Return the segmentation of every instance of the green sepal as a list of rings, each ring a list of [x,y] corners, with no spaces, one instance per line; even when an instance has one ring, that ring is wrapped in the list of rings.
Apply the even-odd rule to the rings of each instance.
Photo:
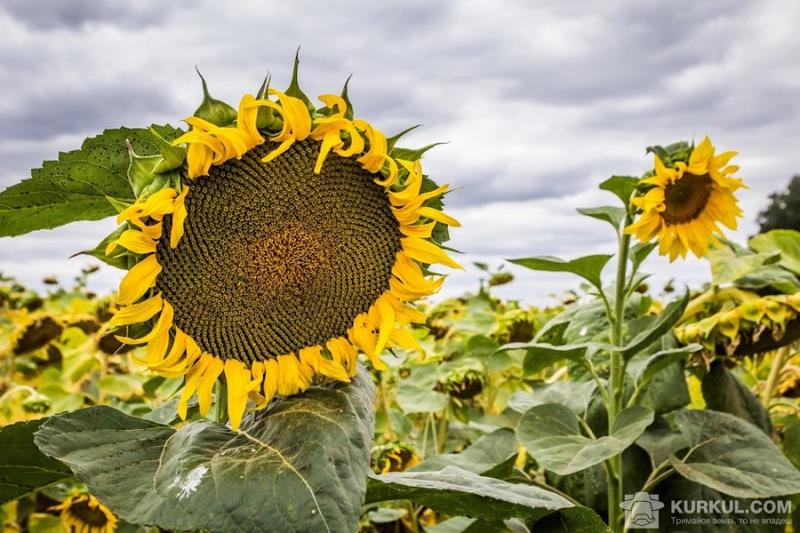
[[[107,264],[122,270],[129,270],[128,254],[121,248],[117,249],[123,251],[115,255],[110,256],[106,255],[105,250],[110,243],[120,237],[123,231],[127,230],[127,224],[122,224],[100,242],[95,248],[79,252],[70,257],[75,257],[79,255],[89,255]]]
[[[266,106],[262,106],[258,108],[256,120],[256,125],[257,129],[275,130],[280,128],[282,124],[279,117],[274,112],[272,108]],[[257,93],[257,99],[269,99],[269,88],[271,80],[271,74],[268,72]]]
[[[302,100],[306,105],[312,115],[314,114],[315,108],[308,97],[300,88],[298,80],[299,60],[299,47],[295,57],[291,83],[285,92],[285,94]]]
[[[390,153],[393,150],[398,140],[402,137],[408,133],[421,126],[421,124],[416,124],[392,136],[387,138],[387,149]]]
[[[199,107],[195,110],[194,115],[195,116],[219,126],[225,126],[235,123],[237,116],[237,111],[230,105],[220,100],[213,98],[209,93],[206,81],[197,68],[197,73],[201,80],[204,97]]]
[[[673,143],[665,147],[658,145],[646,147],[646,154],[652,153],[658,156],[665,165],[669,167],[673,166],[675,162],[681,161],[686,162],[694,148],[694,143],[689,143],[685,141],[678,141],[680,142]]]
[[[396,147],[390,150],[390,155],[396,159],[402,159],[410,161],[416,161],[422,158],[423,155],[429,150],[436,146],[446,144],[448,142],[436,142],[417,149],[412,149]]]
[[[106,200],[113,206],[117,213],[120,213],[132,205],[134,203],[122,200],[108,196],[105,196]]]
[[[349,82],[352,77],[352,73],[346,80],[342,90],[341,97],[345,102],[347,109],[345,112],[345,118],[352,120],[354,117],[354,112],[352,104],[349,98],[348,92],[348,88]]]
[[[135,196],[140,197],[142,193],[156,178],[155,167],[162,159],[160,155],[141,156],[136,153],[131,143],[126,139],[129,157],[129,164],[127,172],[127,176]]]
[[[156,140],[156,144],[159,148],[161,161],[157,162],[153,169],[154,173],[159,174],[181,167],[186,159],[187,149],[185,146],[177,146],[172,144],[161,136],[152,126],[149,130]]]

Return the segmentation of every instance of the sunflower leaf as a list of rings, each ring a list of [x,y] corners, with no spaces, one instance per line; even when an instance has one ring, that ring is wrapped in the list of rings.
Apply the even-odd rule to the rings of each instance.
[[[601,274],[604,268],[612,256],[610,255],[598,254],[600,255],[589,255],[566,261],[559,258],[548,256],[543,256],[508,260],[513,263],[534,270],[556,272],[567,272],[575,274],[590,282],[595,287],[599,290],[602,290]]]
[[[33,491],[73,477],[71,471],[61,462],[51,458],[41,452],[34,443],[34,434],[47,419],[21,422],[0,428],[0,448],[3,452],[0,462],[0,504],[19,498]]]
[[[681,298],[673,301],[645,329],[637,333],[621,350],[623,357],[627,360],[643,350],[669,332],[682,316],[690,299],[690,295],[688,289]]]
[[[518,484],[478,475],[456,466],[448,466],[439,471],[411,472],[398,472],[370,476],[368,480],[367,503],[396,500],[410,500],[448,515],[465,515],[483,520],[498,521],[516,517],[535,520],[559,511],[573,508],[574,504],[560,495],[532,485]]]
[[[622,204],[626,206],[629,204],[631,196],[639,183],[639,178],[628,176],[617,176],[615,175],[600,183],[599,188],[612,193],[622,200]]]
[[[691,446],[689,453],[681,458],[670,456],[671,466],[683,477],[728,495],[743,498],[765,498],[800,493],[800,473],[786,458],[771,439],[762,430],[734,415],[710,410],[689,410],[678,413],[675,418],[676,425],[685,436]]]
[[[520,420],[518,430],[519,440],[535,460],[546,469],[560,475],[566,475],[581,471],[621,453],[632,444],[654,420],[654,413],[650,408],[639,405],[625,409],[619,415],[614,424],[613,430],[610,435],[594,439],[582,435],[576,414],[565,405],[551,403],[536,406],[527,411]]]
[[[159,147],[151,133],[146,129],[121,128],[105,131],[99,136],[87,139],[79,150],[61,153],[57,161],[45,161],[41,168],[32,170],[32,177],[8,188],[0,193],[0,237],[21,235],[36,230],[53,228],[76,221],[85,220],[96,220],[116,214],[116,210],[108,199],[132,202],[135,198],[127,176],[129,161],[126,140],[130,141],[141,155],[160,154]],[[154,126],[162,137],[170,139],[179,134],[179,130],[168,126]]]
[[[626,215],[626,209],[621,207],[605,206],[599,206],[601,207],[583,208],[578,208],[577,210],[580,214],[606,222],[612,225],[616,231],[619,229]]]

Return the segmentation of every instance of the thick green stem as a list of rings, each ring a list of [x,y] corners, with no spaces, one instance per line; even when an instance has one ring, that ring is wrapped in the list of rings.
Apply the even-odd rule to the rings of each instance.
[[[630,235],[620,232],[615,285],[614,313],[611,322],[611,342],[616,346],[621,346],[624,341],[623,334],[627,276],[627,266],[630,247]],[[607,460],[608,488],[609,525],[614,532],[622,531],[624,526],[623,514],[619,505],[623,496],[623,473],[622,458],[621,454]],[[610,400],[607,405],[609,434],[611,433],[618,415],[623,407],[625,362],[620,352],[614,351],[610,354],[609,384]],[[629,214],[625,220],[625,227],[631,222]]]
[[[215,411],[215,421],[220,424],[225,424],[227,421],[227,386],[224,380],[217,381]]]

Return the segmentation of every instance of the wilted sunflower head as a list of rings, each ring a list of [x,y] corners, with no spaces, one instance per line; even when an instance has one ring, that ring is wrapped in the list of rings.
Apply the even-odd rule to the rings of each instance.
[[[123,226],[105,252],[116,257],[125,253],[133,265],[121,283],[117,303],[122,307],[110,321],[111,328],[147,322],[151,330],[139,338],[118,337],[127,344],[147,344],[147,367],[165,376],[187,376],[178,411],[184,417],[189,398],[197,391],[201,414],[209,410],[213,385],[223,372],[227,383],[229,413],[233,427],[238,427],[249,397],[262,408],[275,396],[301,393],[319,378],[347,381],[355,374],[357,353],[364,352],[378,370],[387,368],[378,356],[388,347],[416,348],[407,326],[424,318],[410,303],[438,291],[444,277],[430,272],[431,264],[459,267],[440,247],[455,220],[442,212],[441,198],[449,187],[436,185],[423,173],[419,158],[424,151],[395,148],[397,137],[389,138],[364,120],[355,118],[346,94],[319,96],[325,106],[316,110],[297,86],[297,62],[290,90],[284,93],[264,86],[257,96],[244,95],[237,111],[209,97],[186,122],[192,129],[168,142],[159,136],[162,157],[146,158],[132,154],[130,178],[141,197],[117,217]]]
[[[649,177],[641,182],[652,187],[643,195],[631,200],[642,212],[638,219],[626,229],[626,233],[632,233],[643,243],[658,238],[660,255],[668,255],[671,261],[685,256],[689,250],[698,257],[704,256],[710,244],[716,241],[715,235],[723,235],[720,223],[731,229],[737,228],[737,218],[743,214],[733,193],[744,186],[742,180],[732,176],[739,170],[739,166],[727,164],[737,154],[731,150],[717,155],[709,138],[705,137],[703,141],[695,147],[680,151],[667,161],[668,157],[664,149],[656,150],[654,169]]]
[[[47,346],[50,342],[58,338],[63,330],[63,325],[58,318],[46,313],[38,313],[31,314],[23,313],[15,330],[12,335],[12,350],[15,355],[25,354]]]
[[[404,443],[398,442],[394,442],[374,448],[372,454],[372,468],[377,473],[399,472],[404,471],[417,465],[420,461],[413,448]]]
[[[117,520],[111,511],[99,502],[94,496],[87,494],[68,497],[59,505],[52,508],[54,510],[60,510],[60,517],[65,530],[71,533],[112,533],[116,530]]]

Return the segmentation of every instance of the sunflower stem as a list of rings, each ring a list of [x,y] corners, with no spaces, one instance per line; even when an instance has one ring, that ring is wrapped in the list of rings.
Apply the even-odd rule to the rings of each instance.
[[[215,419],[216,422],[224,425],[227,421],[227,386],[224,380],[219,380],[216,385]]]
[[[627,277],[627,265],[631,239],[630,235],[620,231],[618,240],[617,267],[615,282],[614,313],[610,316],[611,328],[611,340],[613,345],[620,346],[624,343],[624,319]],[[619,506],[623,495],[623,475],[622,454],[610,458],[607,462],[608,484],[608,500],[609,526],[614,532],[622,531],[624,526],[623,515]],[[610,355],[609,383],[610,399],[607,405],[608,419],[608,433],[612,433],[615,422],[623,406],[625,367],[625,362],[620,352],[615,350]],[[630,206],[628,206],[623,228],[631,223],[631,218]]]
[[[768,409],[775,389],[778,383],[781,371],[789,357],[791,346],[788,345],[776,351],[775,355],[772,361],[770,372],[765,388],[762,394],[762,404]]]

